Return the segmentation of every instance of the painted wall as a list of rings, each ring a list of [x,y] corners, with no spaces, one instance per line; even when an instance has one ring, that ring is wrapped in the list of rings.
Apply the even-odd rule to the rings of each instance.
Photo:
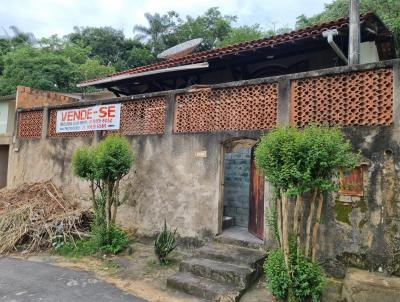
[[[9,106],[8,101],[3,101],[1,102],[0,103],[0,134],[4,134],[7,133],[7,127],[9,115]]]

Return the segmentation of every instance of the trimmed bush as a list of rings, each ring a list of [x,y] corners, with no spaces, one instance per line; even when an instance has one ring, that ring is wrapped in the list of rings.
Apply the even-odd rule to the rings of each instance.
[[[285,264],[283,252],[280,249],[269,253],[268,257],[264,264],[264,271],[268,280],[267,286],[273,295],[280,299],[287,299],[291,302],[304,301],[309,298],[314,302],[320,301],[321,296],[325,285],[325,277],[323,272],[318,263],[314,262],[302,255],[290,254],[290,260],[292,272],[288,272]]]

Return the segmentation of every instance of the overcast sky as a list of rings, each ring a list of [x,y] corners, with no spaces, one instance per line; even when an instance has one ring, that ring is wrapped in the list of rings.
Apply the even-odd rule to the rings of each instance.
[[[74,26],[111,26],[118,29],[123,29],[126,36],[132,36],[132,29],[135,24],[146,24],[144,17],[145,12],[156,13],[154,12],[164,13],[170,10],[175,10],[182,16],[190,15],[195,16],[203,13],[209,7],[218,6],[223,14],[235,15],[239,16],[238,25],[259,23],[265,28],[272,28],[274,23],[276,27],[287,25],[293,28],[296,17],[301,14],[311,15],[320,12],[326,2],[331,2],[331,0],[221,0],[177,0],[173,1],[163,0],[0,0],[0,30],[7,29],[13,24],[23,31],[34,33],[37,38],[54,34],[61,36],[71,32]]]

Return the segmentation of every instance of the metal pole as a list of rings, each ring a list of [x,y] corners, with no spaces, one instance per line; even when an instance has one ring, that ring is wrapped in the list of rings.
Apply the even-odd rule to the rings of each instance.
[[[350,66],[359,64],[360,56],[360,21],[359,4],[359,0],[350,0],[349,17],[349,51],[348,58],[349,62],[348,65]]]

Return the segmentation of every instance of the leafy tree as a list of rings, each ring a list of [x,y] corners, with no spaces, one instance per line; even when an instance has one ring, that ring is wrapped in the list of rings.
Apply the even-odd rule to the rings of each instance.
[[[157,61],[155,55],[151,52],[149,48],[139,43],[139,45],[135,45],[134,47],[129,50],[127,50],[122,59],[115,63],[114,66],[116,70],[123,70],[140,66],[151,64]]]
[[[135,38],[146,43],[150,48],[153,54],[157,54],[168,48],[191,39],[199,38],[203,38],[203,42],[200,50],[212,49],[218,45],[216,44],[226,38],[232,29],[232,23],[236,21],[237,16],[223,16],[217,7],[209,8],[203,15],[194,18],[188,15],[183,21],[176,12],[171,11],[164,15],[146,13],[145,16],[149,26],[135,25],[134,30],[137,34]]]
[[[40,89],[62,91],[73,91],[78,77],[76,66],[68,59],[61,55],[52,53],[44,52],[39,49],[28,46],[23,46],[3,56],[4,62],[4,67],[3,74],[0,79],[0,94],[9,94],[14,93],[17,85],[29,86]]]
[[[116,72],[115,71],[114,67],[101,65],[99,61],[97,60],[92,59],[88,59],[82,64],[77,66],[78,74],[79,72],[78,78],[79,82],[81,80],[87,80],[99,77],[105,76],[114,72]]]
[[[90,52],[89,54],[90,58],[95,58],[99,60],[102,65],[111,65],[118,61],[124,53],[126,49],[126,41],[122,30],[117,30],[110,27],[102,27],[98,28],[94,27],[74,27],[74,32],[67,36],[67,40],[83,48],[89,48]]]
[[[1,38],[7,40],[8,40],[10,44],[13,49],[19,46],[24,45],[35,45],[37,41],[33,33],[21,31],[18,27],[14,26],[10,26],[9,28],[11,32],[11,34],[10,34],[6,31],[5,30],[5,35]]]
[[[72,170],[75,175],[85,180],[90,181],[90,185],[92,196],[92,202],[95,216],[93,230],[100,241],[104,244],[112,244],[113,240],[113,234],[115,234],[115,226],[118,206],[120,205],[119,194],[119,185],[121,180],[129,171],[134,161],[134,155],[127,140],[119,135],[110,135],[94,147],[82,147],[77,149],[72,158]]]
[[[246,25],[238,27],[232,28],[226,37],[221,41],[217,42],[217,47],[222,47],[239,43],[254,40],[263,38],[265,35],[264,31],[262,29],[259,24],[254,24],[256,25],[248,26]]]
[[[224,17],[217,7],[213,7],[209,9],[202,15],[195,18],[187,16],[185,21],[178,25],[174,34],[178,42],[183,42],[187,40],[198,38],[203,38],[203,44],[200,48],[200,50],[207,50],[216,47],[218,43],[228,37],[232,29],[232,23],[236,21],[238,17],[226,15]]]
[[[164,49],[168,48],[165,37],[171,34],[175,30],[176,24],[175,20],[180,22],[179,16],[176,12],[171,11],[164,15],[145,13],[145,17],[148,23],[148,26],[136,25],[134,26],[133,30],[136,35],[135,37],[137,40],[144,41],[148,44],[152,53],[157,54],[164,50]]]
[[[360,11],[365,12],[372,11],[376,13],[393,33],[395,38],[398,56],[400,55],[399,51],[400,43],[400,1],[396,0],[360,0]],[[304,14],[297,17],[296,27],[300,28],[311,25],[336,19],[342,17],[348,16],[349,6],[349,0],[336,0],[331,3],[326,4],[323,12],[307,18]]]
[[[290,32],[292,29],[290,27],[286,26],[278,28],[271,28],[266,31],[265,36],[268,37],[284,34]]]
[[[0,76],[3,72],[4,68],[4,60],[5,60],[4,56],[9,52],[14,50],[18,47],[25,45],[32,45],[36,44],[36,38],[32,33],[26,32],[21,31],[18,27],[14,26],[9,27],[11,33],[3,29],[5,35],[0,36]]]
[[[279,245],[282,250],[287,273],[290,281],[288,293],[297,296],[296,292],[297,284],[301,287],[299,277],[295,271],[300,259],[296,256],[304,252],[305,257],[311,256],[312,261],[316,260],[318,232],[321,216],[324,192],[336,190],[336,186],[332,181],[333,177],[340,168],[347,169],[354,167],[358,158],[352,151],[351,145],[345,138],[339,128],[311,125],[302,130],[292,127],[279,127],[271,131],[262,138],[256,149],[255,154],[256,165],[264,174],[266,178],[274,187],[278,196],[276,200],[278,237]],[[310,209],[304,209],[303,195],[307,192],[311,192]],[[308,213],[306,228],[302,230],[303,222],[303,213]],[[304,266],[310,273],[316,272],[313,267],[304,262]],[[289,202],[293,200],[295,207],[289,207]],[[302,232],[306,238],[305,242],[301,242]],[[291,224],[289,220],[290,216],[294,220]],[[298,295],[302,295],[303,290],[301,288]],[[297,260],[292,262],[293,254]],[[313,228],[311,228],[313,220],[315,222]]]

